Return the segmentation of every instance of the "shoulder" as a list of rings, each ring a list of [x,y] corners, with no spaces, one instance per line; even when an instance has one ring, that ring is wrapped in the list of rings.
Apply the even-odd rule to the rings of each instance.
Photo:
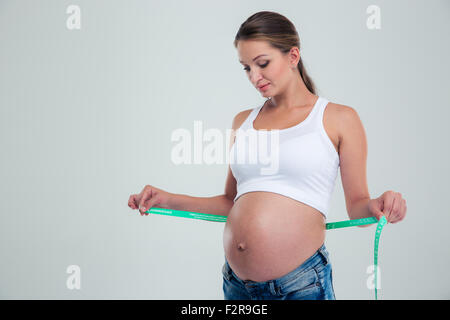
[[[334,103],[332,102],[328,102],[326,110],[334,118],[340,118],[340,120],[351,117],[353,117],[358,114],[357,113],[355,109],[349,106],[341,104]]]
[[[242,111],[241,111],[234,116],[232,124],[232,128],[233,130],[237,130],[243,123],[248,117],[253,110],[253,108],[249,108],[251,109],[246,109]]]
[[[324,113],[325,121],[329,122],[338,133],[340,138],[344,136],[346,131],[350,128],[361,125],[361,121],[357,112],[353,107],[337,103],[329,102]]]

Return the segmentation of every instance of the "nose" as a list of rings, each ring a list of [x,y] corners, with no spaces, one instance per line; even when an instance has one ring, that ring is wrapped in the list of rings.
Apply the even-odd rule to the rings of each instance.
[[[256,87],[258,82],[260,82],[260,78],[261,79],[263,78],[261,74],[259,72],[251,71],[249,75],[250,80],[252,84]]]

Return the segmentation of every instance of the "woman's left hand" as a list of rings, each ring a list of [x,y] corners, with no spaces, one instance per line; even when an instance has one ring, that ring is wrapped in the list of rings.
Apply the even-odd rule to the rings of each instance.
[[[404,219],[407,210],[406,201],[407,200],[403,199],[401,193],[392,191],[385,191],[380,197],[370,200],[368,204],[369,209],[372,214],[379,220],[384,215],[388,223],[396,223]]]

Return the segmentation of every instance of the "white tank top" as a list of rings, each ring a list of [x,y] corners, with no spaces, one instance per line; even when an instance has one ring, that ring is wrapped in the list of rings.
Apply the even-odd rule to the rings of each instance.
[[[277,193],[304,203],[318,210],[327,218],[332,193],[334,189],[339,163],[339,156],[325,130],[323,124],[323,117],[324,111],[329,101],[319,96],[312,110],[305,120],[294,126],[285,129],[259,130],[254,129],[253,122],[264,104],[253,109],[240,128],[236,130],[236,136],[235,141],[230,151],[230,168],[237,182],[237,193],[234,202],[243,194],[254,191],[263,191]]]

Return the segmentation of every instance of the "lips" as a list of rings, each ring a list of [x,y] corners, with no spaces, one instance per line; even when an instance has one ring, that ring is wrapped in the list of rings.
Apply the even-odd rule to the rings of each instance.
[[[269,85],[269,83],[262,85],[258,87],[258,89],[262,89],[266,88],[267,85]]]

